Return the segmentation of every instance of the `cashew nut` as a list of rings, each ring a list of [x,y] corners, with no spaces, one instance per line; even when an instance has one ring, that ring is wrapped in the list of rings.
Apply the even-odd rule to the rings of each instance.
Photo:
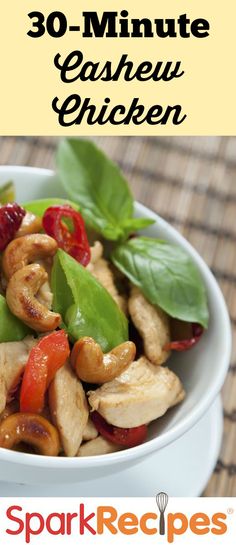
[[[15,272],[36,260],[38,258],[52,257],[55,255],[57,248],[57,242],[52,238],[44,234],[31,234],[15,239],[9,243],[3,254],[2,267],[5,275],[7,279],[10,279]]]
[[[136,348],[134,343],[130,341],[121,344],[116,347],[107,354],[103,354],[101,347],[92,337],[83,337],[75,343],[71,355],[71,361],[77,375],[81,380],[89,383],[102,384],[112,380],[118,376],[135,358]]]
[[[61,318],[60,314],[52,312],[40,303],[35,296],[42,285],[46,281],[48,276],[44,268],[37,264],[32,264],[26,266],[15,272],[9,281],[6,293],[6,301],[12,313],[33,329],[40,332],[45,332],[53,330],[57,328],[61,322]]]
[[[36,216],[32,213],[31,212],[27,212],[22,221],[21,225],[16,234],[15,237],[16,238],[36,233],[39,233],[42,228],[42,220],[41,218]]]
[[[60,449],[60,444],[59,435],[56,428],[42,416],[38,415],[22,413],[16,413],[3,420],[0,426],[0,447],[8,449],[12,449],[20,443],[25,443],[31,445],[40,454],[50,456],[58,456]]]

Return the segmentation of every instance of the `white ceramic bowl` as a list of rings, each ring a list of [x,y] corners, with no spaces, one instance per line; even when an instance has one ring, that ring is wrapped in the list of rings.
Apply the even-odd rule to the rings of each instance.
[[[119,471],[126,467],[136,464],[144,457],[173,442],[191,428],[204,415],[222,387],[229,363],[231,350],[231,329],[227,310],[223,296],[215,279],[207,266],[195,250],[174,228],[161,218],[140,204],[136,203],[136,215],[156,219],[156,224],[145,230],[145,234],[165,239],[178,244],[184,248],[192,258],[200,270],[206,286],[210,312],[210,324],[200,343],[192,350],[183,354],[173,354],[168,362],[168,366],[173,369],[182,380],[187,393],[186,398],[183,403],[149,426],[149,436],[148,441],[137,447],[108,455],[79,458],[52,458],[21,453],[0,449],[0,480],[11,482],[32,483],[56,483],[84,481]],[[0,185],[10,179],[14,181],[16,189],[16,200],[21,203],[31,200],[46,197],[65,197],[64,192],[53,172],[42,169],[22,167],[0,167]],[[163,472],[168,472],[168,467],[164,467]],[[174,444],[173,446],[173,464],[174,460]]]

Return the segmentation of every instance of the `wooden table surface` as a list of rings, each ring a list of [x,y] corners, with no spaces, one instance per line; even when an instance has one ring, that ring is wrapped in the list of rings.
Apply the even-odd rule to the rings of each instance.
[[[217,278],[226,299],[231,317],[234,340],[236,329],[236,137],[97,137],[96,141],[122,168],[129,181],[136,199],[148,206],[172,223],[196,248],[208,264]],[[224,434],[221,452],[216,468],[205,491],[206,496],[236,496],[236,356],[234,343],[232,360],[222,394],[224,406]],[[54,168],[55,150],[59,139],[52,137],[0,137],[0,163],[11,165],[27,165],[50,168]]]

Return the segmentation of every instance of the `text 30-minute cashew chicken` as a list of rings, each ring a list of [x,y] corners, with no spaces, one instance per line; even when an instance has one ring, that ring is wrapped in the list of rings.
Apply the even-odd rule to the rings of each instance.
[[[58,174],[67,193],[72,200],[46,199],[20,205],[10,201],[9,184],[0,192],[0,241],[1,263],[0,329],[0,447],[51,456],[80,456],[99,455],[138,445],[147,439],[149,423],[165,414],[168,409],[181,402],[186,394],[179,378],[165,365],[173,350],[184,351],[193,347],[199,340],[208,323],[208,311],[204,286],[198,271],[189,257],[182,249],[163,240],[140,236],[135,233],[154,222],[148,218],[133,218],[134,203],[126,181],[119,170],[92,142],[70,138],[60,144],[57,156]]]

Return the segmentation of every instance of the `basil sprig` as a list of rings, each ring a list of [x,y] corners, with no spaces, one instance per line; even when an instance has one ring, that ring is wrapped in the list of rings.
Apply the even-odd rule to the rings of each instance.
[[[20,341],[28,334],[33,332],[22,322],[15,316],[11,312],[8,306],[5,298],[0,294],[0,317],[1,315],[0,324],[0,343],[14,341]]]
[[[180,246],[176,246],[162,240],[143,237],[137,237],[126,242],[115,249],[112,254],[112,260],[116,267],[122,271],[130,280],[134,285],[138,286],[149,301],[153,304],[160,306],[166,313],[175,318],[189,322],[196,322],[207,328],[209,318],[206,295],[204,285],[199,272],[192,260],[188,255]]]
[[[69,139],[64,140],[60,143],[57,155],[57,159],[58,173],[65,190],[72,200],[79,204],[81,212],[88,226],[92,228],[106,239],[115,241],[126,238],[131,232],[154,223],[153,220],[142,218],[141,221],[133,218],[134,206],[134,201],[127,182],[117,165],[112,162],[101,150],[97,148],[93,142],[80,139]]]
[[[107,352],[116,346],[128,340],[128,322],[125,316],[108,292],[91,274],[87,269],[83,267],[74,259],[63,251],[59,249],[54,259],[52,272],[51,283],[53,294],[53,309],[61,314],[64,326],[72,339],[76,340],[84,336],[91,336],[100,344],[104,352]]]
[[[130,234],[142,229],[155,222],[147,218],[133,218],[134,202],[127,182],[118,167],[100,150],[90,141],[69,138],[60,143],[57,158],[58,172],[65,190],[71,199],[78,204],[86,223],[106,239],[114,241],[116,246],[112,254],[112,261],[133,283],[138,286],[150,302],[159,306],[171,316],[189,322],[196,322],[207,328],[209,317],[204,283],[198,270],[189,256],[182,248],[161,240],[144,237],[140,237],[127,241]]]

